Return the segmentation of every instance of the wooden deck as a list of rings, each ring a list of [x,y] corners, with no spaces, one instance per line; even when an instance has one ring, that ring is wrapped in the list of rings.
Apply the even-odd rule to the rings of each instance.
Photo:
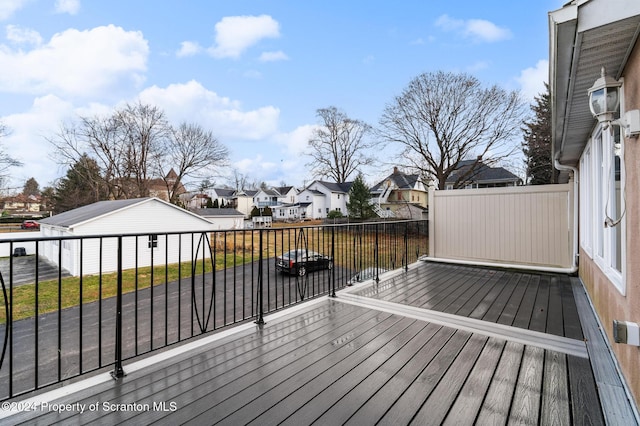
[[[270,317],[262,328],[252,324],[237,327],[236,331],[206,338],[199,347],[169,357],[171,351],[157,357],[163,360],[144,367],[125,366],[127,376],[117,381],[107,379],[45,404],[47,393],[30,399],[32,411],[18,413],[0,422],[39,424],[70,423],[129,424],[291,424],[355,424],[423,425],[434,424],[606,424],[569,277],[419,262],[406,272],[396,273],[382,281],[339,293],[337,298],[322,298],[283,314]],[[58,404],[73,404],[64,412]]]

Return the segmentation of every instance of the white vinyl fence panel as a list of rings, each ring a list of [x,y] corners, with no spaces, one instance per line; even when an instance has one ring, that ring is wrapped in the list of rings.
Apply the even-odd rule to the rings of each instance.
[[[572,264],[573,214],[573,184],[526,186],[502,188],[430,191],[429,215],[430,221],[430,256],[436,258],[520,265],[569,268]]]

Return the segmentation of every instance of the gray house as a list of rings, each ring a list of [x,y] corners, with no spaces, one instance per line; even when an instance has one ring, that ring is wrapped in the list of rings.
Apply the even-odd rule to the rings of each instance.
[[[40,221],[42,237],[57,237],[61,238],[39,242],[39,253],[53,263],[58,264],[74,276],[117,270],[117,235],[136,234],[145,234],[141,236],[123,236],[123,269],[150,265],[153,258],[153,264],[176,263],[180,259],[189,259],[197,250],[202,257],[201,249],[207,245],[200,240],[200,236],[207,238],[214,225],[204,218],[157,198],[141,198],[125,200],[102,201],[49,217]],[[107,237],[100,238],[90,237],[100,234]]]
[[[468,160],[460,161],[456,169],[446,180],[446,189],[466,188],[464,189],[479,188],[507,187],[522,185],[522,179],[503,167],[492,167],[484,163],[480,158],[476,160]]]

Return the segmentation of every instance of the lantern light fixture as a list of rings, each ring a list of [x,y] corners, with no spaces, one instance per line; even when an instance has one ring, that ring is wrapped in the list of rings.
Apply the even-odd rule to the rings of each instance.
[[[589,104],[590,110],[592,114],[605,129],[613,125],[620,125],[624,130],[626,137],[638,137],[640,134],[640,110],[635,110],[627,111],[622,118],[616,119],[616,115],[619,115],[620,107],[620,89],[623,83],[607,75],[604,66],[601,69],[601,75],[588,90]]]

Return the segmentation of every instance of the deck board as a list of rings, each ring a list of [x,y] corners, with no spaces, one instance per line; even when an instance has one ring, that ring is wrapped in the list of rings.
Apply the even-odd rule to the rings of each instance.
[[[494,338],[489,338],[487,343],[484,348],[482,353],[474,366],[443,423],[445,425],[454,426],[466,423],[473,423],[477,416],[481,407],[505,345],[504,341]]]
[[[542,379],[543,375],[544,355],[543,349],[528,346],[525,348],[516,385],[515,391],[511,405],[508,424],[537,425],[539,420]]]
[[[567,380],[568,375],[566,355],[550,351],[546,351],[545,355],[543,388],[542,395],[541,424],[558,425],[571,425],[569,391]]]
[[[499,363],[494,375],[489,386],[488,392],[484,401],[477,419],[477,424],[506,424],[508,418],[513,395],[515,388],[524,349],[524,346],[513,342],[508,342],[503,349]]]
[[[424,263],[379,282],[352,289],[363,296],[356,305],[341,296],[321,299],[297,311],[268,320],[263,327],[253,326],[220,338],[201,347],[129,373],[125,378],[92,387],[89,391],[62,397],[59,402],[175,403],[178,411],[59,413],[22,413],[12,418],[12,424],[94,423],[171,424],[353,424],[530,424],[604,424],[604,418],[590,360],[510,340],[506,333],[494,336],[477,334],[447,321],[439,325],[397,309],[380,310],[366,299],[379,299],[505,325],[527,328],[570,338],[583,337],[569,278],[559,275]],[[278,289],[279,298],[285,293]]]
[[[438,384],[432,393],[433,397],[428,398],[416,414],[411,420],[411,424],[419,425],[434,424],[441,424],[443,421],[479,357],[488,339],[486,336],[473,335],[467,342]],[[473,422],[475,416],[472,411],[466,410],[467,418],[462,421],[462,424],[469,424]]]
[[[316,420],[320,424],[343,424],[373,395],[378,392],[390,382],[403,367],[420,354],[425,342],[429,342],[435,334],[442,328],[434,324],[427,324],[403,350],[397,353],[378,369],[368,376],[332,405],[320,403],[320,407],[309,404],[305,405],[298,416],[287,419],[287,424],[296,425],[294,421],[306,414],[310,420],[316,416],[309,413],[323,412]]]

